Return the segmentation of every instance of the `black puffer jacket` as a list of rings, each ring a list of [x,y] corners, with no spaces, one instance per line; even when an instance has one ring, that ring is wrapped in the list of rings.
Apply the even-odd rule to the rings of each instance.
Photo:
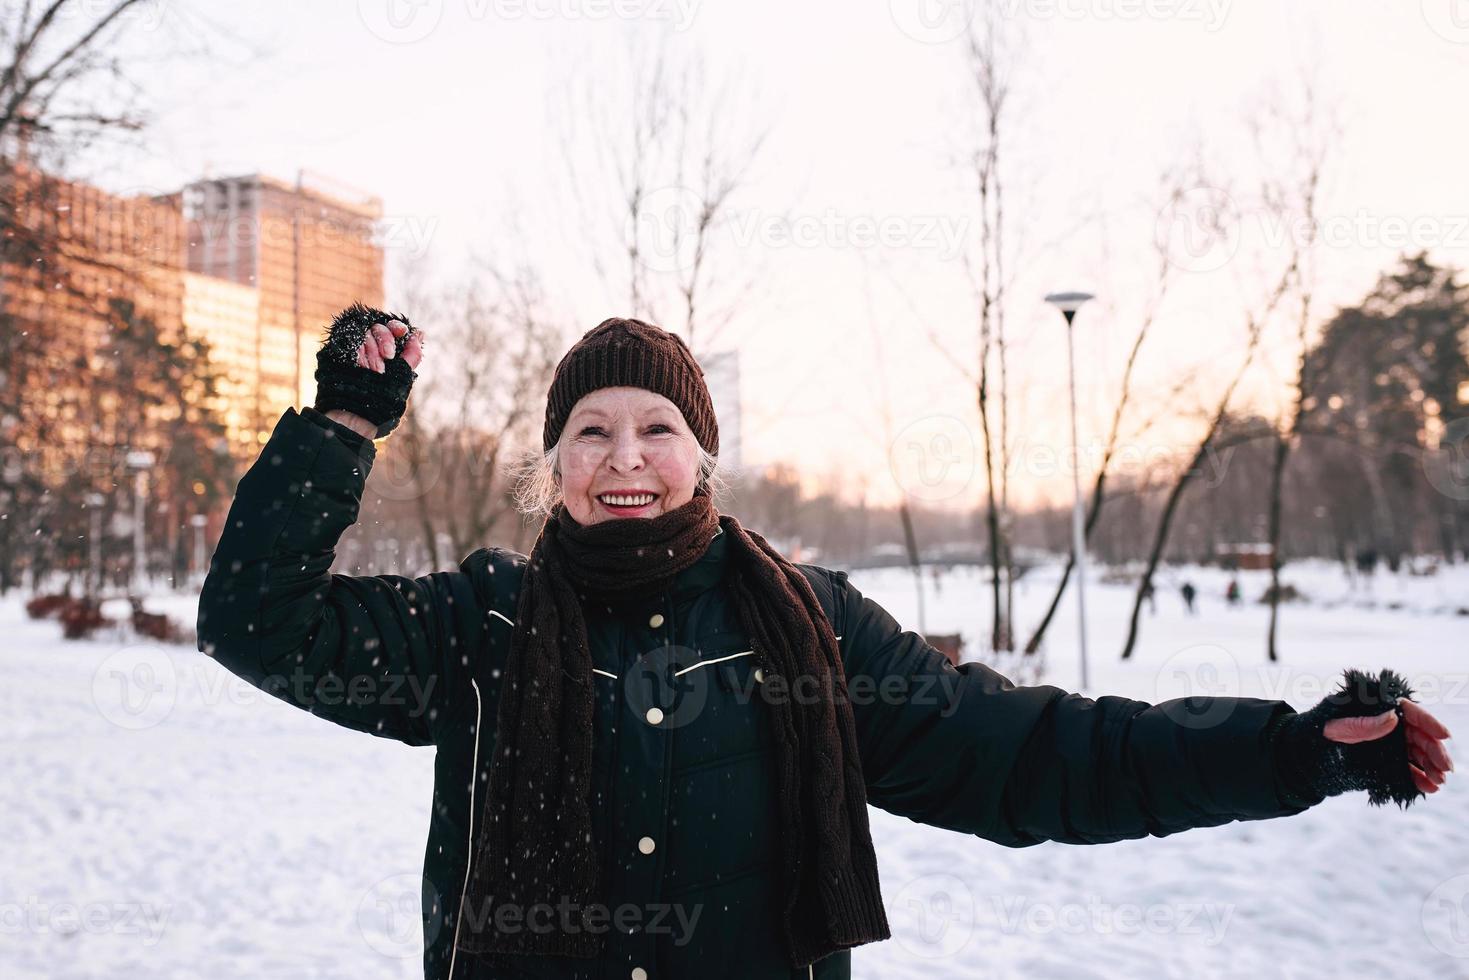
[[[456,980],[493,975],[475,958],[453,952],[460,905],[492,750],[501,666],[508,651],[524,556],[498,548],[476,550],[455,570],[420,576],[352,577],[329,572],[338,538],[354,522],[375,451],[373,444],[314,411],[288,409],[239,488],[200,597],[199,647],[237,675],[329,720],[367,733],[436,748],[434,801],[424,867],[425,976]],[[586,609],[597,685],[594,826],[603,854],[608,941],[602,962],[525,957],[515,976],[569,978],[848,978],[851,952],[830,955],[810,970],[791,968],[780,942],[774,869],[779,859],[770,737],[762,720],[765,689],[721,586],[725,543],[716,535],[707,553],[663,595],[623,606]],[[1281,802],[1265,726],[1289,705],[1253,699],[1189,699],[1154,706],[1116,696],[1092,700],[1051,687],[1019,687],[977,662],[957,668],[853,586],[844,572],[802,565],[838,636],[854,710],[870,803],[927,824],[1017,847],[1048,840],[1097,843],[1300,812]]]

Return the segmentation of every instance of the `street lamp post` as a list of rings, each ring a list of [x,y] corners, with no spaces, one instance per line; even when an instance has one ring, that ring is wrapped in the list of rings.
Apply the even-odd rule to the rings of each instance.
[[[1067,330],[1068,372],[1069,376],[1071,437],[1073,452],[1073,478],[1074,500],[1072,523],[1072,542],[1076,575],[1080,656],[1080,688],[1085,689],[1089,686],[1085,600],[1085,554],[1084,512],[1079,474],[1080,466],[1080,454],[1077,425],[1073,330],[1072,326],[1075,313],[1094,296],[1083,292],[1064,292],[1047,295],[1045,300],[1059,309],[1065,318]]]
[[[100,594],[102,585],[102,573],[101,560],[102,508],[107,498],[101,493],[93,491],[86,494],[86,502],[90,510],[89,566],[90,586],[87,594],[94,597]]]
[[[205,539],[205,530],[208,520],[207,516],[203,514],[196,514],[191,516],[190,523],[194,530],[194,567],[196,576],[201,580],[205,574],[207,561]]]
[[[132,591],[141,596],[146,585],[145,577],[146,553],[144,528],[147,487],[147,473],[154,463],[154,454],[147,450],[135,450],[128,453],[126,459],[127,466],[135,470],[134,505],[134,559]]]

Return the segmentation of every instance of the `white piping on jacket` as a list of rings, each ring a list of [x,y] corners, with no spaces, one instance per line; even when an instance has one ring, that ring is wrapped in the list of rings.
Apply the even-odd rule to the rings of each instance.
[[[680,676],[688,672],[698,668],[753,654],[754,650],[748,650],[717,658],[704,660],[674,672],[674,676]],[[842,637],[837,634],[834,638],[839,641]]]
[[[469,806],[469,832],[466,851],[466,869],[458,909],[456,915],[456,923],[448,977],[452,980],[457,953],[457,942],[462,921],[464,901],[466,896],[474,844],[474,807],[475,785],[478,779],[477,762],[482,720],[482,703],[480,691],[476,681],[471,677],[471,682],[476,698],[476,710],[475,741],[472,764]]]
[[[751,654],[754,651],[745,651],[713,660],[702,661],[676,672],[674,676],[679,676],[687,671],[710,664]],[[600,674],[612,679],[617,679],[617,675],[595,667],[591,669],[594,674]],[[490,615],[498,616],[513,627],[515,623],[496,610],[489,610]],[[843,638],[840,634],[833,637],[839,641]]]
[[[691,665],[674,672],[674,676],[678,676],[698,668],[752,654],[753,650],[747,650],[742,652],[736,653],[713,659],[705,660]]]

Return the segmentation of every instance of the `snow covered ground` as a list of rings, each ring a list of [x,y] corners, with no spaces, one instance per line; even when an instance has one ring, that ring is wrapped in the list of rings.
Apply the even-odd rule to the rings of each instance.
[[[0,808],[0,977],[100,977],[420,977],[416,881],[428,821],[432,753],[336,728],[253,690],[192,650],[113,637],[66,644],[54,622],[30,622],[13,596],[0,604]],[[1404,977],[1469,977],[1469,789],[1460,773],[1436,796],[1408,811],[1370,808],[1360,794],[1330,801],[1300,816],[1097,847],[1050,845],[1014,850],[870,811],[894,939],[855,952],[855,975],[865,978],[1393,975]],[[1452,568],[1433,578],[1378,577],[1372,598],[1350,592],[1336,567],[1302,564],[1285,576],[1314,601],[1284,608],[1280,665],[1264,663],[1263,573],[1242,575],[1246,606],[1230,610],[1221,599],[1227,577],[1216,570],[1185,570],[1201,591],[1199,616],[1185,616],[1176,588],[1186,572],[1170,569],[1160,582],[1157,614],[1144,613],[1140,647],[1130,664],[1118,661],[1131,595],[1125,587],[1090,585],[1091,694],[1116,693],[1149,700],[1210,693],[1282,698],[1302,709],[1320,699],[1342,666],[1396,667],[1420,686],[1420,697],[1455,733],[1469,732],[1469,618],[1453,611],[1469,602],[1469,571]],[[927,586],[928,630],[980,637],[987,628],[981,579],[963,569]],[[1069,596],[1050,632],[1044,681],[1075,689],[1078,675],[1074,600]],[[911,580],[902,571],[857,572],[853,580],[909,627],[918,627]],[[1057,569],[1040,569],[1017,590],[1022,624],[1033,625],[1048,600]],[[158,596],[152,606],[193,621],[193,595]]]

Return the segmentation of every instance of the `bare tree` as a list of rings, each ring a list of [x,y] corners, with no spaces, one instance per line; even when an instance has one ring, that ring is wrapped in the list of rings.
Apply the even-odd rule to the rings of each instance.
[[[707,350],[739,311],[747,308],[758,278],[745,255],[737,258],[727,253],[743,244],[729,236],[739,195],[747,188],[755,162],[768,135],[768,126],[741,118],[740,108],[756,104],[752,94],[729,77],[712,80],[705,64],[676,57],[664,43],[652,50],[634,43],[627,51],[624,73],[631,87],[625,93],[605,84],[605,78],[586,79],[569,94],[560,136],[580,238],[587,239],[585,215],[603,213],[620,263],[606,261],[600,238],[591,239],[593,267],[612,295],[625,295],[630,315],[648,318],[683,336],[697,354]]]
[[[1265,112],[1253,116],[1253,134],[1263,156],[1265,143],[1272,137],[1285,140],[1291,157],[1283,166],[1289,171],[1277,181],[1267,183],[1266,192],[1275,213],[1299,213],[1309,234],[1314,235],[1325,163],[1334,126],[1323,127],[1314,82],[1309,79],[1298,88],[1303,102],[1298,118],[1276,102],[1267,106]],[[1299,244],[1301,254],[1295,286],[1299,306],[1295,318],[1297,357],[1289,421],[1277,426],[1269,487],[1268,530],[1271,581],[1267,594],[1270,615],[1267,630],[1267,657],[1270,662],[1278,661],[1278,624],[1281,593],[1280,574],[1282,563],[1281,521],[1283,485],[1288,458],[1300,439],[1308,393],[1309,332],[1315,291],[1310,241]]]
[[[154,262],[155,240],[125,242],[149,202],[115,199],[102,206],[118,213],[98,218],[89,235],[87,220],[71,214],[85,190],[56,176],[70,159],[99,144],[128,138],[142,130],[146,120],[137,106],[123,48],[117,44],[143,0],[90,4],[77,0],[29,1],[0,8],[0,418],[0,444],[19,451],[20,465],[8,466],[0,496],[9,518],[0,525],[0,589],[12,584],[14,565],[24,552],[33,574],[50,560],[46,552],[63,539],[74,544],[90,522],[80,510],[87,489],[112,491],[117,473],[88,474],[93,481],[59,479],[39,461],[42,451],[75,450],[75,429],[62,429],[62,402],[72,411],[86,402],[86,376],[93,353],[88,332],[76,329],[79,320],[100,328],[113,313],[91,282],[110,282],[109,297],[118,298],[145,289],[141,271]],[[13,547],[10,539],[22,525],[35,530],[22,536],[23,548]],[[44,305],[32,299],[43,291],[49,298]]]
[[[125,82],[121,58],[104,50],[105,42],[115,36],[129,10],[144,0],[118,0],[99,13],[82,10],[89,5],[72,0],[56,0],[40,5],[27,1],[18,10],[12,5],[0,13],[0,48],[10,55],[0,73],[0,155],[12,157],[42,151],[73,150],[101,136],[140,130],[144,120],[129,107],[102,106],[98,91],[101,84]]]
[[[1013,650],[1013,634],[1009,601],[1014,591],[1003,584],[1011,564],[1006,536],[1008,518],[1008,402],[1004,310],[1007,299],[1004,260],[1007,247],[1004,230],[1004,186],[1001,179],[1002,138],[1008,131],[1008,114],[1011,91],[1009,53],[998,12],[987,7],[984,19],[972,19],[966,38],[966,74],[973,87],[980,141],[970,160],[976,187],[979,217],[978,256],[967,257],[978,302],[979,351],[976,395],[983,445],[986,480],[986,525],[989,543],[992,602],[991,648],[996,651]],[[991,352],[998,358],[1000,378],[998,426],[992,419]],[[995,460],[997,444],[1002,459]]]
[[[438,352],[431,375],[420,380],[414,399],[419,408],[407,415],[389,449],[390,460],[396,455],[406,475],[392,478],[391,496],[412,502],[411,519],[418,527],[429,562],[436,569],[488,543],[493,531],[505,535],[504,546],[518,547],[520,531],[511,490],[510,464],[516,451],[539,438],[535,428],[563,333],[549,316],[536,272],[524,265],[507,270],[487,260],[468,281],[448,287],[441,298],[421,297],[415,314],[432,313],[432,321],[444,325],[433,336]]]
[[[1175,478],[1154,531],[1153,542],[1144,571],[1139,580],[1130,618],[1128,635],[1123,648],[1122,659],[1128,659],[1134,650],[1138,635],[1141,609],[1162,556],[1180,499],[1191,482],[1201,471],[1202,466],[1209,454],[1223,448],[1217,441],[1226,420],[1234,394],[1255,358],[1265,326],[1294,283],[1298,272],[1299,252],[1293,248],[1289,263],[1267,296],[1261,310],[1247,314],[1245,328],[1246,338],[1245,353],[1238,368],[1220,396],[1208,425],[1191,459]]]

